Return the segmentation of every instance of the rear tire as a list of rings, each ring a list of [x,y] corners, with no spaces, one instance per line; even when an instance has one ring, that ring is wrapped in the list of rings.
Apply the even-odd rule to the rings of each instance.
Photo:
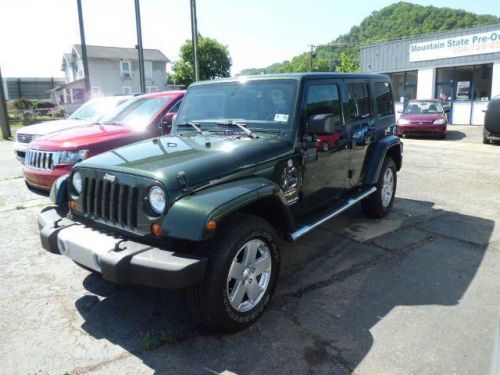
[[[188,300],[193,314],[198,324],[209,331],[229,333],[241,330],[249,326],[257,320],[270,302],[278,279],[280,260],[277,237],[271,225],[260,217],[244,214],[237,214],[223,222],[213,241],[208,245],[207,252],[209,256],[205,277],[200,284],[188,290]]]
[[[377,187],[377,191],[364,199],[361,203],[363,211],[369,216],[375,218],[381,218],[386,216],[390,211],[393,205],[397,183],[397,176],[396,165],[392,158],[387,157],[384,161],[376,186]]]

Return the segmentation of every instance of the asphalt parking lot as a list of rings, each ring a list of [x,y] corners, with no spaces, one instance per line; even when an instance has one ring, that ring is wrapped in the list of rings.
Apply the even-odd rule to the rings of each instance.
[[[450,126],[448,140],[405,139],[404,167],[399,175],[397,199],[392,213],[384,220],[367,220],[356,207],[293,244],[282,243],[283,266],[277,292],[268,310],[257,324],[245,331],[234,335],[218,336],[202,334],[191,321],[183,295],[145,288],[113,285],[78,267],[68,259],[47,253],[40,246],[35,217],[48,200],[25,189],[20,168],[13,155],[11,142],[0,142],[0,314],[0,374],[210,374],[214,373],[261,374],[302,373],[325,374],[484,374],[489,370],[495,332],[500,310],[500,146],[481,144],[481,128],[473,126]]]

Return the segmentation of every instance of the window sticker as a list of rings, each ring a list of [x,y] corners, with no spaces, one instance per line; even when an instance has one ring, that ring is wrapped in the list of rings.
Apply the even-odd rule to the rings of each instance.
[[[285,122],[287,122],[289,117],[289,115],[287,114],[275,114],[274,121]]]

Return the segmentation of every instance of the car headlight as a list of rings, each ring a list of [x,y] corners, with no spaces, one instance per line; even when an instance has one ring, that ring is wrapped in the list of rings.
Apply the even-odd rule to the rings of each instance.
[[[72,151],[62,151],[60,154],[59,159],[59,163],[68,163],[73,164],[81,161],[87,158],[89,150],[76,150]]]
[[[166,199],[165,192],[160,187],[156,186],[155,186],[150,189],[149,194],[149,200],[151,207],[155,213],[160,214],[164,212],[166,205]]]
[[[446,124],[446,120],[444,119],[437,119],[432,123],[435,125],[444,125]]]
[[[81,193],[82,189],[82,178],[80,173],[79,172],[75,172],[72,177],[72,185],[75,191],[79,194]]]
[[[404,119],[399,119],[398,121],[398,125],[408,125],[411,123],[408,120]]]

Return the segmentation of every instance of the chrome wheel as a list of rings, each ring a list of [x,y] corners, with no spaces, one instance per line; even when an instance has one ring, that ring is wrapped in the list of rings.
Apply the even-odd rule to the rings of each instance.
[[[381,198],[383,207],[387,208],[390,204],[393,196],[394,188],[394,173],[392,169],[393,168],[387,168],[384,174],[381,194]]]
[[[252,239],[239,249],[230,266],[227,279],[226,290],[228,299],[232,308],[239,312],[247,312],[254,308],[260,301],[268,289],[271,276],[272,266],[271,253],[267,244],[263,241],[259,239]]]

